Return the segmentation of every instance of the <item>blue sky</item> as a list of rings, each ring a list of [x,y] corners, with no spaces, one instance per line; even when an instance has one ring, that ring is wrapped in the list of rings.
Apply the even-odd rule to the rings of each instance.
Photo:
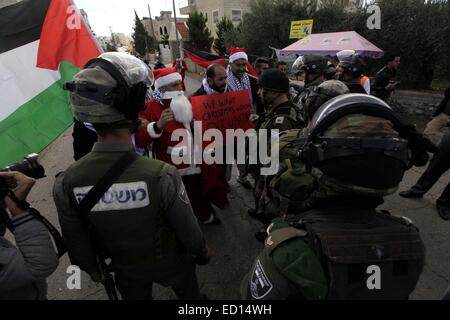
[[[104,36],[110,35],[109,26],[111,26],[114,32],[120,32],[129,35],[133,32],[134,20],[134,8],[141,19],[144,16],[148,16],[148,9],[147,5],[150,4],[152,17],[159,16],[159,11],[173,11],[172,0],[74,0],[77,7],[86,11],[92,28],[97,35]],[[177,8],[187,5],[187,0],[175,0],[175,4]],[[177,15],[179,14],[179,10],[177,9]]]

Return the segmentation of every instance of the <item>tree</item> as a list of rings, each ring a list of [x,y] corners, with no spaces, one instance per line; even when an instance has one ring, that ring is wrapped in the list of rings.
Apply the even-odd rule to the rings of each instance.
[[[246,48],[251,55],[269,56],[271,52],[270,47],[283,48],[297,41],[297,39],[289,39],[291,21],[309,19],[314,19],[313,33],[337,32],[354,30],[374,44],[383,49],[386,55],[399,52],[402,57],[402,64],[400,68],[402,88],[423,89],[429,88],[434,76],[447,77],[439,80],[448,80],[448,73],[450,45],[450,0],[376,0],[375,4],[379,6],[382,12],[381,29],[370,30],[367,26],[367,19],[372,15],[362,6],[356,10],[346,11],[337,1],[323,0],[317,10],[317,0],[300,1],[296,0],[252,0],[250,13],[244,15],[241,31],[233,35],[238,45]],[[371,76],[384,65],[384,59],[367,59]],[[366,1],[366,6],[374,1]]]
[[[199,50],[203,51],[210,52],[213,41],[214,40],[209,29],[208,29],[206,25],[207,19],[202,13],[194,12],[190,14],[189,13],[189,17],[186,22],[189,30],[190,40],[191,46]]]
[[[160,38],[162,39],[160,43],[164,45],[169,45],[169,35],[167,34],[164,35]]]
[[[117,47],[113,41],[109,41],[107,42],[106,43],[106,48],[105,48],[107,52],[115,52],[117,51]]]
[[[214,49],[219,55],[224,56],[226,55],[230,46],[235,44],[234,43],[230,43],[232,40],[230,36],[234,33],[235,28],[231,20],[224,16],[221,21],[217,25],[217,37],[214,41]]]
[[[152,51],[156,48],[156,42],[154,38],[150,37],[144,26],[142,22],[135,11],[135,21],[134,32],[132,36],[134,43],[134,49],[140,56],[145,56],[147,52]]]

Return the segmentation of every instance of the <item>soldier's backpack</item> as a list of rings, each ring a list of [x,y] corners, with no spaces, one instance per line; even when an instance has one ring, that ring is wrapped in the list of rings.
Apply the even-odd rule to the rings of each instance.
[[[312,210],[296,216],[290,216],[285,220],[277,219],[271,227],[264,251],[258,258],[251,273],[248,278],[249,286],[247,297],[257,299],[268,297],[274,299],[282,299],[298,296],[306,299],[351,300],[370,300],[374,299],[393,300],[406,300],[415,288],[425,264],[425,248],[417,229],[408,218],[395,217],[386,212],[382,212],[341,207],[332,209]],[[327,288],[323,287],[326,278]]]

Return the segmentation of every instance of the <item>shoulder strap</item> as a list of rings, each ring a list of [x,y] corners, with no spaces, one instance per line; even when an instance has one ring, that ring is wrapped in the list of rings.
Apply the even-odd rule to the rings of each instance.
[[[113,165],[97,183],[88,193],[78,205],[78,211],[81,219],[89,226],[87,215],[97,203],[106,192],[120,177],[126,169],[138,159],[141,158],[134,152],[128,152],[121,157]]]
[[[290,104],[278,108],[271,114],[268,123],[275,121],[278,117],[283,116],[288,118],[295,122],[302,122],[303,120],[301,117],[300,113],[294,105]]]
[[[289,240],[294,238],[299,237],[303,238],[307,236],[307,232],[303,230],[291,227],[287,227],[285,228],[279,229],[272,232],[268,236],[265,241],[265,247],[267,250],[269,254],[281,244]]]

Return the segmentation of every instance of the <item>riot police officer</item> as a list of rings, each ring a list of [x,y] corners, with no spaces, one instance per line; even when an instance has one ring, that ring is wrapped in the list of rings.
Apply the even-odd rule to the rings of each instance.
[[[339,61],[338,66],[336,70],[336,78],[341,81],[345,83],[348,87],[351,93],[355,93],[366,94],[367,92],[365,88],[361,84],[361,77],[363,73],[363,62],[361,58],[352,50],[343,50],[337,54]]]
[[[66,87],[70,94],[73,116],[79,121],[92,123],[97,132],[98,140],[91,152],[58,176],[54,186],[54,197],[63,234],[67,243],[69,256],[72,263],[88,273],[94,281],[103,281],[105,274],[98,264],[99,257],[111,258],[111,268],[115,274],[117,286],[123,299],[152,299],[152,284],[156,282],[164,286],[171,286],[180,299],[201,299],[194,265],[209,263],[209,253],[202,233],[194,215],[180,175],[175,168],[160,161],[135,156],[131,135],[139,126],[138,113],[143,110],[147,88],[146,82],[150,71],[142,61],[130,55],[122,53],[104,53],[97,59],[90,60]],[[96,194],[95,188],[107,190]]]
[[[328,61],[326,58],[319,55],[305,55],[297,58],[292,67],[292,73],[296,75],[302,74],[304,78],[305,85],[302,91],[293,99],[294,103],[298,105],[300,109],[303,109],[303,104],[306,97],[308,96],[309,92],[315,88],[326,80],[326,73],[329,67]]]
[[[421,166],[426,165],[427,151],[435,151],[434,146],[410,126],[404,124],[388,105],[379,99],[368,95],[348,94],[330,100],[319,108],[299,141],[298,155],[304,165],[291,176],[291,182],[309,174],[311,185],[309,203],[313,205],[302,211],[288,212],[284,218],[275,219],[269,228],[264,250],[257,258],[250,272],[242,282],[241,292],[244,299],[264,300],[283,299],[406,299],[414,289],[424,266],[425,248],[417,230],[409,219],[393,217],[389,213],[376,211],[377,206],[381,204],[384,196],[394,193],[406,172],[412,165]],[[375,290],[367,285],[368,267],[377,270],[385,285]],[[299,201],[298,197],[292,200]]]

